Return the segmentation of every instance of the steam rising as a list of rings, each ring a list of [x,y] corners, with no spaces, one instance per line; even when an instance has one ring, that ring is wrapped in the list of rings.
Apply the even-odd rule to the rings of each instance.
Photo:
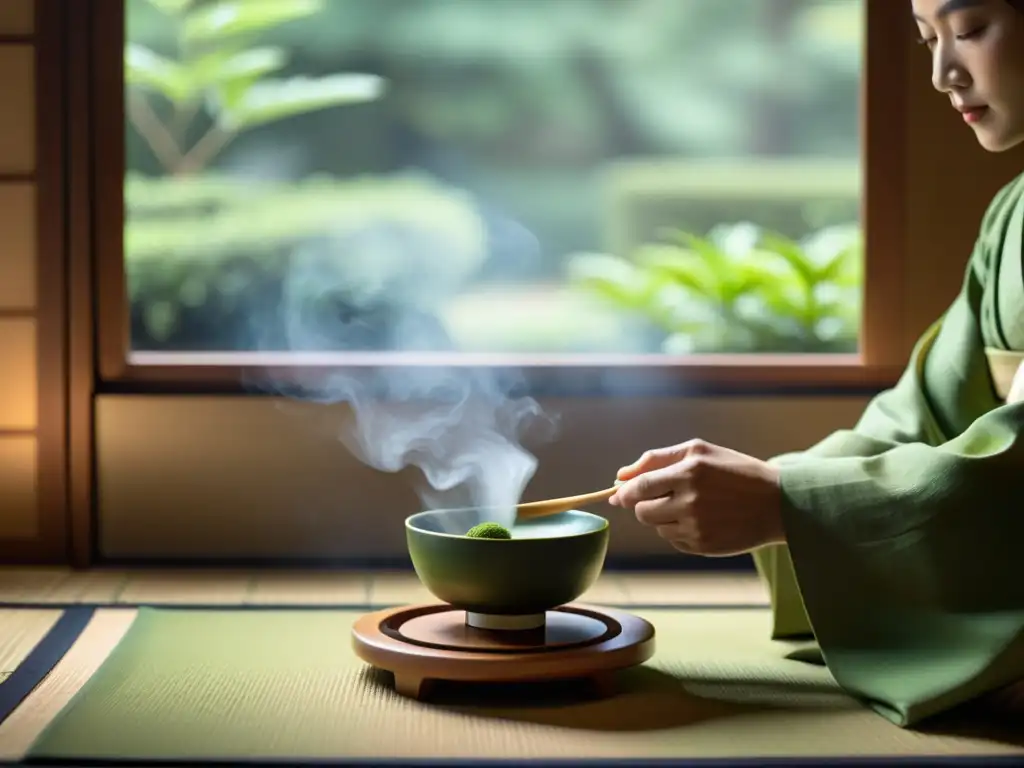
[[[534,398],[515,395],[516,376],[500,377],[491,371],[457,367],[404,366],[386,371],[304,371],[300,382],[302,398],[322,403],[349,403],[353,417],[338,439],[363,463],[390,474],[411,466],[420,468],[424,481],[416,490],[426,509],[476,507],[481,521],[495,521],[511,529],[515,518],[515,508],[537,467],[537,459],[520,443],[527,427],[540,425],[546,438],[553,436],[554,422],[546,418]],[[436,310],[466,281],[473,258],[454,244],[432,239],[420,226],[404,227],[385,220],[382,224],[309,243],[292,254],[282,287],[281,308],[273,340],[261,333],[263,349],[298,351],[379,351],[400,352],[455,351]],[[475,245],[482,253],[486,244],[481,221],[481,237]]]

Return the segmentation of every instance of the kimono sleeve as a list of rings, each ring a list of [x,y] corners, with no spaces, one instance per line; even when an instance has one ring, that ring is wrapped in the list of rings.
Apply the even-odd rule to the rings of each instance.
[[[983,294],[993,271],[992,253],[1000,246],[999,229],[1009,210],[1020,198],[1021,178],[1003,188],[990,204],[982,223],[981,232],[966,271],[960,293],[942,318],[927,329],[914,347],[908,366],[896,386],[874,397],[853,429],[837,431],[806,451],[779,456],[770,460],[791,479],[797,495],[806,484],[802,479],[822,471],[822,460],[847,459],[841,466],[848,466],[853,459],[881,456],[902,445],[940,446],[953,428],[936,415],[928,385],[949,370],[961,371],[969,368],[966,361],[980,353],[980,328],[978,315]],[[754,563],[769,592],[773,614],[772,638],[809,638],[813,633],[788,546],[770,546],[753,553]],[[963,383],[967,394],[984,401],[991,384],[976,371]]]
[[[937,326],[930,329],[915,347],[911,365],[896,386],[875,397],[869,404],[862,417],[853,429],[837,431],[805,452],[782,455],[771,460],[782,472],[810,461],[811,471],[820,461],[848,457],[867,457],[879,455],[900,444],[935,441],[937,437],[919,382],[921,362],[937,331]],[[791,554],[787,545],[774,545],[753,552],[754,565],[768,590],[772,611],[772,637],[776,639],[809,638],[813,633],[794,570]]]
[[[881,397],[854,432],[823,449],[780,464],[784,520],[793,580],[802,599],[808,624],[834,677],[844,688],[899,725],[906,726],[1024,678],[1024,580],[1019,577],[1020,545],[1024,538],[1024,403],[999,404],[992,394],[984,358],[982,306],[992,241],[980,242],[957,300],[916,351],[910,370],[888,399]]]

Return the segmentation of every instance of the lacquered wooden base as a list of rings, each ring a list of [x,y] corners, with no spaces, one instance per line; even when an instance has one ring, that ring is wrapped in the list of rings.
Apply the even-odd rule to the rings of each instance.
[[[649,622],[626,612],[577,604],[563,606],[547,613],[544,627],[531,630],[482,630],[467,625],[465,612],[442,603],[389,608],[362,616],[353,627],[352,643],[356,654],[370,665],[394,673],[396,692],[414,698],[424,698],[432,681],[498,682],[519,682],[593,678],[602,691],[607,691],[611,672],[641,664],[653,655],[655,630]]]

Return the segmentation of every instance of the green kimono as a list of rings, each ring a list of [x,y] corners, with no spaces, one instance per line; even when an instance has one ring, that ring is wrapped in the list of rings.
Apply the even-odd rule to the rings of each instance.
[[[805,452],[774,458],[780,470],[787,546],[755,551],[755,562],[770,591],[777,638],[813,636],[837,683],[898,725],[907,726],[1024,678],[1024,404],[1004,402],[990,375],[990,360],[1005,350],[1024,351],[1024,277],[1022,271],[1024,216],[1024,175],[1002,189],[988,209],[960,293],[945,315],[918,341],[907,369],[895,387],[875,397],[854,429],[837,432]]]

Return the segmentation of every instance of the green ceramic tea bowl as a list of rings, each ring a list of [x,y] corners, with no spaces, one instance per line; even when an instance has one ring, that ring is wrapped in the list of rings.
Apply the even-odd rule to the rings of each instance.
[[[407,545],[414,568],[423,585],[438,599],[466,612],[469,625],[488,628],[526,629],[542,625],[546,611],[576,600],[593,585],[602,571],[609,542],[609,527],[606,518],[577,510],[518,523],[511,528],[512,539],[469,538],[463,534],[475,525],[489,518],[476,508],[421,512],[406,519]]]

